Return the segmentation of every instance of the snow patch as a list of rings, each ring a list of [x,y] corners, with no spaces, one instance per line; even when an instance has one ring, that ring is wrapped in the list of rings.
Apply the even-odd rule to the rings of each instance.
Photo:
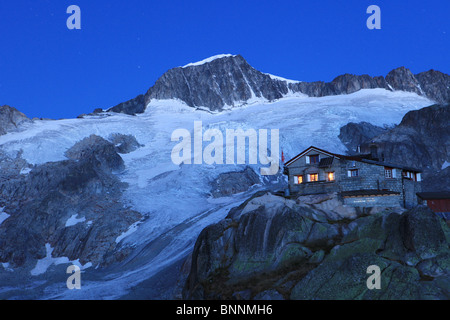
[[[53,250],[54,250],[48,242],[45,246],[46,248],[46,257],[37,261],[35,268],[31,271],[31,275],[34,276],[44,274],[51,265],[70,264],[77,265],[82,270],[86,269],[92,266],[90,262],[84,265],[80,265],[79,259],[72,261],[68,260],[70,259],[66,257],[53,258],[52,255]]]
[[[11,216],[2,210],[4,210],[4,207],[0,207],[0,225],[7,219]]]
[[[443,170],[450,166],[450,162],[445,161],[441,168],[441,170]]]
[[[21,169],[20,174],[22,175],[26,175],[30,173],[32,169],[28,167]]]
[[[271,79],[281,81],[287,82],[289,84],[301,83],[301,81],[287,79],[282,77],[277,76],[267,73],[263,73],[267,75],[271,78]]]
[[[132,224],[127,231],[118,236],[115,241],[117,243],[119,243],[121,240],[130,235],[136,231],[140,222],[135,222],[137,223]]]
[[[7,271],[11,272],[15,271],[11,268],[10,269],[10,264],[8,263],[3,263],[1,264],[3,268]]]
[[[79,223],[85,222],[86,221],[85,217],[79,218],[77,218],[78,214],[73,214],[66,222],[65,227],[70,227],[75,225]]]
[[[220,54],[204,59],[204,60],[192,63],[190,63],[180,68],[185,68],[195,66],[203,65],[203,64],[211,62],[217,59],[219,59],[227,57],[234,57],[237,55],[227,54]]]

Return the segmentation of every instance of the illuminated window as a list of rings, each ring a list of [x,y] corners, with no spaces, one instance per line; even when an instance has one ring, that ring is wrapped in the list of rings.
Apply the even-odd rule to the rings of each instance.
[[[335,179],[335,173],[333,172],[329,172],[327,175],[328,181],[334,181]]]
[[[303,176],[301,175],[299,176],[294,176],[294,184],[299,184],[303,183]]]
[[[318,180],[318,174],[311,174],[307,175],[309,176],[309,182],[317,182]]]

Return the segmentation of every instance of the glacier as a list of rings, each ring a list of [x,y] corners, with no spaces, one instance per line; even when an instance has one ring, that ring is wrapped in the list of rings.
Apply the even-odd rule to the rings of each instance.
[[[433,101],[413,93],[380,89],[365,89],[351,94],[316,98],[304,96],[287,96],[276,101],[260,101],[214,113],[190,107],[178,100],[151,100],[144,113],[135,116],[106,112],[77,119],[47,120],[36,120],[26,125],[22,131],[9,133],[0,137],[0,149],[13,157],[22,149],[22,157],[31,164],[39,164],[67,159],[63,153],[77,142],[93,134],[106,138],[114,133],[131,134],[144,146],[130,153],[121,155],[125,163],[125,170],[116,174],[120,179],[129,184],[121,199],[124,204],[143,214],[143,220],[132,226],[130,230],[117,238],[118,246],[132,248],[132,254],[123,262],[104,270],[92,266],[83,270],[82,279],[82,290],[69,290],[59,283],[48,281],[40,295],[40,299],[117,299],[126,295],[136,286],[189,255],[201,230],[207,226],[224,218],[230,209],[239,205],[256,191],[270,187],[279,190],[283,188],[285,180],[281,179],[269,183],[261,176],[261,183],[252,187],[249,191],[227,197],[213,198],[210,193],[211,183],[220,173],[242,170],[246,165],[174,165],[171,160],[171,150],[178,143],[170,141],[173,130],[184,128],[193,131],[194,121],[202,121],[204,129],[216,128],[223,132],[227,129],[280,129],[280,148],[287,161],[311,145],[338,153],[346,153],[346,148],[338,138],[340,128],[347,123],[365,121],[378,126],[392,126],[398,124],[407,112],[431,105]],[[30,288],[44,285],[37,274],[28,279]],[[4,293],[15,288],[2,288],[0,292]],[[77,218],[77,223],[88,223]],[[45,269],[48,274],[52,269]],[[88,280],[83,280],[86,274]]]

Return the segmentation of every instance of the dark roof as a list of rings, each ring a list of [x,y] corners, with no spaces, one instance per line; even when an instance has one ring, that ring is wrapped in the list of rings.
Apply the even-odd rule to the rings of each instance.
[[[313,149],[319,152],[326,154],[330,156],[336,156],[338,155],[329,152],[325,150],[312,146],[309,147],[297,155],[296,156],[285,163],[285,166],[289,166],[291,163],[295,161],[302,156],[307,152],[312,149]]]
[[[331,166],[333,162],[334,158],[335,157],[328,157],[320,159],[319,165],[318,166],[319,168],[323,168]]]
[[[393,195],[397,195],[401,194],[398,192],[387,190],[367,189],[365,190],[344,191],[343,190],[340,194],[344,197],[350,197],[369,196],[378,196]]]
[[[415,172],[422,172],[422,170],[415,168],[405,166],[391,163],[372,160],[363,158],[368,155],[364,155],[358,156],[359,155],[351,156],[338,154],[329,152],[325,150],[312,146],[309,147],[290,160],[285,163],[285,166],[288,166],[309,151],[310,149],[314,149],[319,152],[324,153],[330,156],[330,158],[347,159],[345,160],[355,161],[382,166],[394,168]],[[319,165],[320,168],[320,162]]]
[[[450,192],[419,192],[421,193],[417,193],[417,196],[424,200],[433,200],[446,199],[450,199]]]
[[[378,161],[367,159],[359,159],[361,160],[356,160],[358,161],[366,163],[378,165],[388,167],[402,169],[408,171],[418,172],[422,172],[422,170],[415,168],[409,167],[391,163]]]

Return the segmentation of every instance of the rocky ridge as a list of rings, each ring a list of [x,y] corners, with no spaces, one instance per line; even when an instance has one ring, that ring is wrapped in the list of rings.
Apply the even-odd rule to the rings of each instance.
[[[240,55],[224,55],[216,59],[200,64],[193,64],[183,67],[173,68],[164,73],[146,93],[112,107],[108,111],[132,114],[143,113],[151,100],[166,99],[178,99],[195,108],[206,108],[212,111],[220,111],[226,108],[243,105],[254,99],[263,99],[269,101],[277,100],[289,94],[302,94],[313,97],[348,94],[364,89],[382,88],[393,91],[397,90],[413,92],[426,97],[439,103],[446,103],[450,101],[450,76],[435,70],[431,70],[414,75],[409,69],[402,67],[393,70],[385,76],[377,76],[344,74],[329,82],[318,81],[314,82],[289,81],[263,73],[255,69]]]

